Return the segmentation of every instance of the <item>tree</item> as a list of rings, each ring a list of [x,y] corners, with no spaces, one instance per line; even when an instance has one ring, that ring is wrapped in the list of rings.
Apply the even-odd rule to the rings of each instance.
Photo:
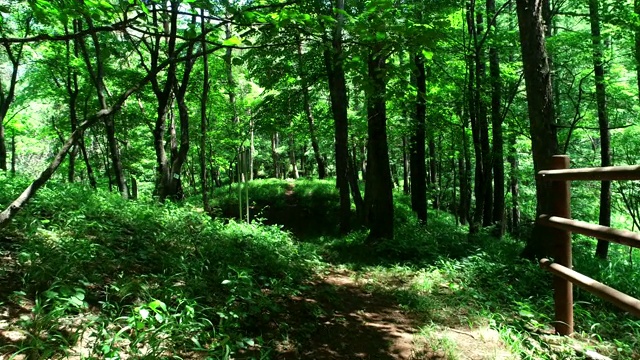
[[[552,156],[557,153],[558,145],[556,129],[554,125],[555,116],[551,76],[547,54],[544,27],[542,16],[543,0],[517,0],[517,11],[525,82],[530,125],[529,130],[531,138],[534,169],[536,173],[541,170],[549,169]],[[535,224],[533,232],[523,252],[523,257],[541,257],[549,252],[549,247],[545,228]],[[549,185],[536,177],[536,216],[545,213],[549,212],[552,200],[550,196]]]
[[[331,109],[333,114],[335,131],[336,185],[339,191],[340,201],[340,232],[347,232],[350,227],[350,194],[348,178],[348,103],[347,90],[343,63],[345,58],[343,51],[343,41],[342,36],[344,17],[341,11],[344,11],[344,0],[336,0],[336,6],[337,12],[335,24],[332,30],[332,35],[331,39],[324,37],[324,44],[325,48],[323,53],[328,81],[331,104]]]
[[[7,41],[3,41],[2,45],[10,62],[10,74],[8,84],[0,81],[0,170],[7,171],[7,153],[5,129],[5,121],[9,112],[10,107],[15,99],[16,86],[18,82],[18,76],[21,64],[24,59],[24,43],[20,43],[13,45]],[[17,21],[24,22],[24,39],[30,35],[32,18],[28,15],[25,16],[21,14],[24,18]],[[0,28],[0,35],[5,36],[7,35],[2,28]]]
[[[386,112],[386,76],[385,72],[386,66],[386,56],[383,43],[379,42],[373,44],[368,57],[368,72],[370,87],[367,96],[368,136],[367,179],[365,189],[365,212],[366,220],[370,229],[368,240],[372,242],[393,238],[393,204],[391,171],[389,165],[389,157],[386,126],[387,119]]]
[[[410,162],[411,184],[411,200],[412,210],[416,213],[419,220],[426,224],[427,220],[427,203],[426,190],[427,192],[426,180],[427,176],[425,164],[426,156],[425,143],[426,93],[426,74],[423,54],[414,54],[413,59],[415,70],[415,79],[417,92],[415,103],[416,108],[415,113],[415,122],[411,136],[410,143]]]
[[[603,53],[600,27],[599,4],[598,0],[589,0],[589,7],[590,20],[593,50],[593,58],[595,78],[596,96],[598,120],[600,135],[600,143],[601,167],[611,166],[610,136],[609,133],[609,123],[607,111],[607,106],[605,76]],[[600,191],[599,224],[603,226],[611,226],[611,181],[602,181]],[[601,258],[608,258],[609,241],[599,239],[596,250],[596,255]]]

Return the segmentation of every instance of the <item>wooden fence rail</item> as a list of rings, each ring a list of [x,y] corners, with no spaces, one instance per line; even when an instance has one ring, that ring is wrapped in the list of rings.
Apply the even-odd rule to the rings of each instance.
[[[610,228],[571,219],[570,196],[570,180],[594,180],[601,181],[624,180],[640,180],[640,166],[629,166],[569,169],[569,157],[564,155],[557,155],[552,158],[552,169],[538,172],[538,179],[551,182],[551,194],[553,201],[550,214],[543,214],[536,220],[539,224],[551,228],[551,236],[553,240],[553,252],[555,263],[543,258],[540,262],[540,266],[554,274],[555,329],[560,335],[570,335],[573,331],[573,284],[574,284],[640,318],[640,300],[634,298],[596,281],[584,275],[572,270],[572,259],[571,236],[573,232],[633,247],[640,248],[640,234],[629,231]]]

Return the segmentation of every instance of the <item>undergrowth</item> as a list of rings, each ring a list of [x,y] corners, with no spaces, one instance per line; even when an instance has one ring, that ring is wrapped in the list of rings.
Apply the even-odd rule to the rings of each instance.
[[[82,186],[51,184],[44,188],[11,225],[0,232],[0,253],[4,260],[0,270],[0,354],[25,355],[31,359],[58,358],[74,355],[87,359],[155,358],[276,358],[276,340],[268,334],[270,321],[286,310],[282,300],[303,293],[318,270],[328,266],[347,267],[355,270],[372,291],[391,295],[425,324],[425,329],[490,327],[496,330],[514,355],[524,359],[579,359],[586,348],[620,359],[639,358],[640,322],[583,291],[575,290],[575,335],[572,339],[552,336],[553,301],[551,287],[552,277],[533,263],[518,258],[523,242],[505,235],[501,240],[491,236],[492,228],[472,236],[446,212],[431,210],[426,228],[417,222],[404,195],[396,194],[396,238],[373,247],[365,242],[366,232],[357,230],[345,236],[335,235],[337,196],[333,181],[296,181],[262,180],[251,183],[249,191],[254,222],[250,225],[225,217],[225,209],[237,208],[237,188],[219,188],[214,195],[215,219],[203,211],[197,197],[180,204],[125,200],[104,191],[92,192]],[[640,277],[634,275],[640,256],[614,244],[608,262],[593,258],[594,241],[578,237],[574,242],[575,269],[633,296],[640,297]],[[0,205],[6,205],[27,180],[0,178]],[[282,216],[295,213],[294,221],[282,222],[269,216]],[[455,358],[453,344],[447,344],[446,352]],[[314,231],[295,229],[302,223]]]
[[[18,320],[5,326],[4,333],[12,332],[13,336],[0,338],[2,353],[24,354],[33,359],[79,354],[87,358],[116,359],[128,356],[151,359],[188,357],[195,352],[206,358],[227,358],[244,350],[260,355],[265,344],[253,325],[262,323],[279,311],[278,299],[297,294],[304,281],[310,278],[319,261],[312,247],[296,243],[289,234],[274,226],[215,221],[196,207],[126,201],[115,195],[100,191],[92,192],[80,186],[53,185],[44,189],[13,224],[0,234],[5,254],[12,259],[3,265],[1,302],[6,311],[18,314]],[[5,183],[0,186],[10,189],[13,183]],[[9,198],[2,198],[0,203],[6,204]],[[4,197],[13,191],[4,191]]]

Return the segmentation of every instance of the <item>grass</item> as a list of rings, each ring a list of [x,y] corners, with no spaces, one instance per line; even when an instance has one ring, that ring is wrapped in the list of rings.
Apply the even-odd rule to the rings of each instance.
[[[513,353],[524,359],[578,359],[589,349],[621,359],[639,358],[640,322],[584,292],[577,289],[575,310],[576,334],[572,339],[552,336],[553,307],[550,275],[518,257],[523,242],[507,236],[499,240],[490,236],[490,229],[472,237],[445,212],[430,211],[428,227],[418,225],[404,196],[396,194],[396,239],[373,247],[365,244],[366,232],[357,230],[346,236],[335,235],[337,194],[331,181],[296,181],[289,197],[284,195],[293,186],[287,181],[263,180],[251,183],[249,191],[256,221],[250,225],[225,218],[225,209],[235,208],[235,189],[216,189],[214,206],[220,209],[216,220],[203,212],[197,199],[190,199],[181,205],[126,201],[104,191],[92,192],[81,186],[50,183],[12,224],[0,232],[0,288],[0,353],[37,359],[76,355],[86,359],[155,358],[274,358],[286,340],[295,347],[295,333],[311,333],[313,329],[293,329],[285,322],[278,323],[276,332],[271,331],[274,319],[287,317],[286,300],[309,291],[309,281],[323,274],[328,267],[351,270],[368,292],[392,297],[423,324],[421,337],[430,344],[431,355],[449,359],[461,358],[465,351],[455,339],[462,331],[480,337],[479,329],[492,329]],[[574,241],[575,268],[628,294],[640,297],[640,277],[632,275],[640,256],[614,244],[609,262],[592,258],[593,241],[581,237]],[[0,178],[0,204],[7,204],[26,180]],[[317,318],[325,316],[321,306],[309,304],[305,310]],[[320,219],[303,231],[294,227],[302,219]],[[281,222],[285,215],[294,213],[293,221]]]

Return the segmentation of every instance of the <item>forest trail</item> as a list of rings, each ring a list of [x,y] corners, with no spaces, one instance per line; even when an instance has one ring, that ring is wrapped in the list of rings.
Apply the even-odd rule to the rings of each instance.
[[[309,282],[305,291],[284,301],[284,318],[274,319],[272,324],[283,339],[277,345],[277,359],[376,359],[385,360],[450,359],[512,359],[517,357],[507,351],[497,332],[487,327],[472,329],[452,323],[451,327],[439,325],[436,332],[426,333],[419,328],[430,321],[402,308],[393,294],[393,288],[399,289],[411,279],[399,279],[394,283],[384,285],[392,291],[382,292],[376,288],[377,280],[365,270],[353,271],[332,264],[315,279]],[[295,183],[288,183],[284,193],[287,205],[293,209],[296,205]]]
[[[376,291],[366,273],[330,267],[317,279],[311,282],[308,290],[298,296],[289,298],[285,304],[285,318],[274,321],[280,330],[286,327],[286,338],[277,345],[278,359],[378,359],[382,360],[453,359],[513,359],[518,357],[507,351],[497,332],[486,327],[473,329],[457,326],[438,326],[437,332],[425,333],[419,327],[429,320],[406,311],[399,306],[394,296]]]

